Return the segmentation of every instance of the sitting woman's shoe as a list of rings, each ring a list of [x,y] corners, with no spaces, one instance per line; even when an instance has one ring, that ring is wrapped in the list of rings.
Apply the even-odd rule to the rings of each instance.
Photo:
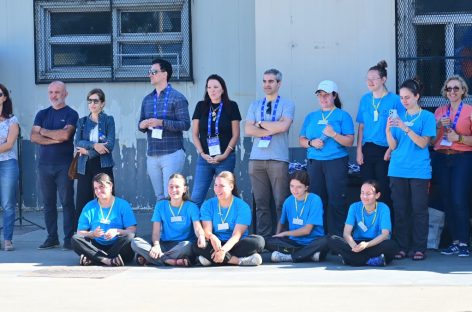
[[[5,240],[4,243],[4,251],[11,251],[15,250],[14,246],[11,240]]]
[[[412,260],[416,261],[420,261],[425,259],[426,257],[425,253],[424,253],[420,251],[417,251],[413,254],[412,259]]]
[[[395,254],[394,258],[397,260],[401,260],[405,258],[406,256],[406,252],[404,251],[400,251],[396,254]]]

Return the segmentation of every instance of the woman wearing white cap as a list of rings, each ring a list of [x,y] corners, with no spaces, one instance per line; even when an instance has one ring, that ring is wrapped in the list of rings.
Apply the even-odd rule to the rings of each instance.
[[[325,204],[325,215],[327,219],[327,233],[341,236],[346,216],[346,197],[348,165],[348,153],[346,147],[353,146],[354,136],[354,126],[351,116],[341,108],[341,104],[336,83],[329,80],[323,80],[318,86],[316,93],[321,108],[311,113],[306,117],[300,132],[299,142],[302,147],[307,148],[308,170],[311,182],[310,191],[320,196]]]

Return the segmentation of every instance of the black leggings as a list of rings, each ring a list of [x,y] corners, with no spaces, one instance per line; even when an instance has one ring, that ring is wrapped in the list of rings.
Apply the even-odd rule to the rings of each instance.
[[[73,250],[80,256],[81,254],[85,255],[88,259],[92,260],[93,264],[101,264],[101,260],[107,258],[112,259],[120,255],[124,263],[130,262],[134,257],[134,252],[131,248],[131,242],[135,236],[134,232],[124,236],[120,236],[115,240],[113,244],[109,245],[103,245],[97,242],[93,239],[86,238],[82,235],[76,234],[72,237],[71,242]]]
[[[295,241],[287,237],[270,237],[265,240],[266,247],[265,248],[270,251],[277,251],[286,254],[291,254],[293,262],[298,262],[311,261],[312,256],[317,252],[320,252],[320,260],[325,259],[328,249],[327,237],[323,237],[313,240],[310,244],[306,245],[300,245]]]
[[[240,239],[233,247],[230,251],[226,252],[225,257],[222,263],[215,263],[211,257],[211,256],[214,251],[213,247],[208,240],[206,248],[199,248],[196,241],[193,246],[193,252],[198,256],[202,256],[214,264],[219,265],[223,265],[228,263],[232,256],[239,257],[244,257],[249,256],[255,253],[260,253],[264,248],[264,237],[257,235],[249,235],[244,238]],[[222,241],[223,246],[227,241]]]

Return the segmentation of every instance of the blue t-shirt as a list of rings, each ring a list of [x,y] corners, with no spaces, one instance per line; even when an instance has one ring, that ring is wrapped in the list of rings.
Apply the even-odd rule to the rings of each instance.
[[[326,125],[324,124],[319,124],[319,122],[323,120],[322,115],[326,117],[329,115],[327,119],[329,125],[331,125],[336,133],[343,135],[354,135],[354,125],[351,116],[344,110],[336,108],[329,116],[330,111],[326,111],[318,110],[309,114],[305,119],[300,132],[300,136],[304,137],[310,140],[320,138]],[[317,149],[313,147],[309,147],[307,150],[307,155],[308,159],[323,160],[329,160],[338,159],[347,156],[348,154],[346,147],[338,143],[335,139],[328,137],[324,142],[324,147],[321,149]]]
[[[296,199],[293,195],[289,196],[285,201],[283,205],[280,221],[281,224],[286,224],[288,221],[288,229],[291,231],[302,228],[308,224],[312,224],[313,228],[310,234],[305,236],[290,236],[289,238],[301,245],[308,245],[315,239],[324,236],[323,221],[323,207],[321,199],[317,194],[309,193],[305,204],[303,199],[297,202],[297,210],[295,204]],[[299,219],[303,220],[303,224],[298,224],[296,220],[294,224],[294,219]]]
[[[86,204],[79,218],[78,227],[78,231],[82,230],[85,231],[94,231],[98,226],[105,232],[109,229],[125,229],[131,226],[135,226],[137,224],[131,205],[126,200],[116,197],[110,213],[110,207],[104,207],[100,208],[97,198]],[[117,238],[116,236],[112,239],[108,240],[102,237],[94,238],[97,242],[103,245],[111,245]],[[102,219],[106,219],[110,222],[101,222]]]
[[[397,127],[392,127],[391,132],[393,137],[397,143],[396,149],[392,151],[391,158],[389,166],[388,175],[394,177],[407,178],[430,179],[431,177],[432,171],[430,163],[430,156],[428,146],[421,148],[413,142],[409,135]],[[403,122],[414,121],[412,126],[409,126],[410,131],[414,131],[417,135],[433,137],[436,135],[436,122],[433,114],[426,110],[421,110],[421,113],[411,116],[404,114],[399,116]]]
[[[382,99],[378,98],[374,98],[374,104],[372,102],[373,93],[367,93],[361,98],[357,115],[356,122],[364,125],[362,144],[369,143],[373,143],[380,146],[388,147],[388,144],[385,131],[388,117],[391,109],[396,109],[399,115],[404,115],[405,110],[400,100],[399,96],[393,93],[387,93]],[[374,122],[374,105],[378,108],[378,120]]]
[[[215,197],[209,199],[204,202],[201,208],[201,221],[211,221],[213,226],[213,233],[222,241],[226,241],[230,239],[236,224],[245,225],[249,227],[251,223],[251,211],[249,205],[241,199],[234,196],[234,198],[231,209],[221,207],[221,217],[218,208],[218,199]],[[218,225],[223,223],[222,220],[229,225],[229,229],[223,230],[224,229],[219,230]],[[243,234],[241,238],[245,238],[248,234],[247,229]]]
[[[391,232],[391,226],[390,211],[387,205],[382,202],[377,202],[377,208],[376,212],[368,213],[365,211],[363,203],[360,201],[352,204],[349,208],[348,215],[345,223],[353,226],[352,236],[354,240],[369,240],[373,239],[381,234],[383,229]],[[363,222],[368,231],[364,231],[360,225],[359,227],[359,222]]]
[[[66,125],[76,127],[78,119],[78,113],[70,107],[66,106],[60,109],[55,109],[51,106],[47,108],[39,111],[36,116],[34,121],[34,125],[49,130],[57,130],[64,129]],[[73,142],[75,130],[68,140],[61,143],[45,145],[39,145],[39,164],[46,165],[68,165],[72,162],[74,147]]]
[[[185,201],[179,214],[179,207],[170,206],[170,200],[162,200],[157,202],[155,208],[151,221],[161,223],[161,234],[160,239],[163,241],[195,241],[196,237],[193,228],[193,222],[199,221],[199,209],[193,202]]]

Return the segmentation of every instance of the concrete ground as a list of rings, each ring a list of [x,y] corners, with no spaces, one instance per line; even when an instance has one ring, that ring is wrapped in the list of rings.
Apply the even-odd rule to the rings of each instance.
[[[36,250],[46,237],[46,231],[23,221],[23,226],[16,226],[14,240],[16,251],[10,252],[0,251],[0,311],[127,311],[265,311],[433,311],[472,311],[472,257],[465,258],[442,256],[436,251],[429,251],[427,260],[418,263],[410,260],[395,261],[387,268],[354,268],[343,266],[335,256],[329,256],[326,262],[314,264],[267,264],[257,267],[197,267],[185,268],[128,266],[123,268],[78,267],[78,256],[71,251],[64,251],[59,248],[50,250]],[[150,213],[137,213],[140,234],[150,234]],[[27,212],[24,217],[44,226],[41,212]]]

